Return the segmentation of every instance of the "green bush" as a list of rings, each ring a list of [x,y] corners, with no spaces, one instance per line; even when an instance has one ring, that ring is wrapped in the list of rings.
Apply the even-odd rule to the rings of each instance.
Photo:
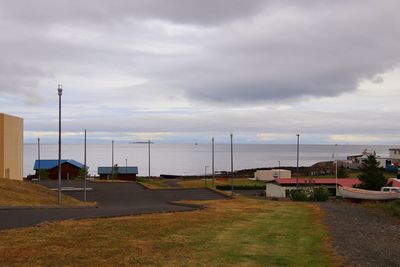
[[[265,185],[234,185],[233,188],[235,190],[265,190]],[[221,190],[231,190],[231,185],[218,185],[217,184],[216,189]]]
[[[47,170],[41,169],[40,172],[40,178],[41,180],[45,180],[49,179],[49,172]]]
[[[327,201],[329,196],[329,194],[328,190],[324,187],[317,187],[315,188],[314,188],[313,192],[310,197],[310,200],[317,201]]]
[[[289,194],[291,200],[294,201],[307,201],[308,199],[308,197],[305,191],[306,190],[300,189],[294,189],[296,190],[291,190]]]

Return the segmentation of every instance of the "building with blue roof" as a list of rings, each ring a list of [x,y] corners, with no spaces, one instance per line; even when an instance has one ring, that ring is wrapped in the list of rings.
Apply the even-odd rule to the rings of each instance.
[[[48,159],[42,160],[36,160],[34,164],[34,168],[33,168],[36,172],[34,177],[38,177],[39,171],[41,171],[41,177],[43,172],[45,172],[49,179],[58,179],[58,160]],[[62,159],[60,163],[61,163],[61,179],[73,179],[80,176],[81,170],[84,169],[84,165],[81,163],[71,159],[65,160],[67,159]],[[89,168],[86,166],[87,170]]]

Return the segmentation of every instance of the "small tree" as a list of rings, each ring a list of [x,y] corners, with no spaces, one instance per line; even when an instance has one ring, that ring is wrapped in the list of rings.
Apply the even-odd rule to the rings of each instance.
[[[379,190],[386,184],[387,180],[384,175],[383,172],[383,168],[379,167],[379,163],[376,159],[376,155],[375,154],[371,154],[364,160],[363,161],[361,166],[359,169],[361,173],[358,177],[361,181],[360,188],[371,190]]]
[[[45,180],[49,179],[49,172],[47,170],[41,169],[40,172],[40,179]]]
[[[86,172],[86,177],[88,177],[88,168],[87,166],[85,170],[85,168],[81,168],[79,171],[79,177],[80,179],[84,179],[85,175]]]
[[[119,172],[119,168],[118,164],[115,164],[113,167],[113,175],[112,179],[117,179],[118,177]]]
[[[338,171],[337,176],[340,178],[348,178],[349,176],[349,174],[347,168],[342,165],[341,164],[338,168]]]

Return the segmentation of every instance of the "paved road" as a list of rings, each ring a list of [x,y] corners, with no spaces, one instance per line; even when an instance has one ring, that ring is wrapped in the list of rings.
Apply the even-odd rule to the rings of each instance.
[[[98,217],[119,216],[137,214],[160,212],[185,211],[194,210],[194,207],[179,206],[169,203],[170,201],[185,200],[195,200],[224,199],[225,197],[210,190],[202,189],[154,190],[147,189],[136,183],[108,183],[88,182],[87,186],[94,189],[92,191],[88,191],[87,196],[88,201],[97,201],[99,208],[45,208],[23,209],[0,209],[0,229],[5,229],[30,226],[36,225],[45,221],[49,221]],[[82,187],[83,182],[79,181],[63,181],[63,186],[67,186]],[[79,199],[83,199],[83,192],[67,192],[65,193]],[[58,183],[50,181],[42,184],[51,188],[56,188]]]

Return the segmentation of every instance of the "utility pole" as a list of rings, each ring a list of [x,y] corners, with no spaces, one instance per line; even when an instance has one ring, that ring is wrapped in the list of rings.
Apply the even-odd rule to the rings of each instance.
[[[206,179],[207,175],[207,168],[210,166],[205,166],[204,180],[205,182],[204,187],[207,188],[207,177]]]
[[[297,134],[296,133],[297,139],[297,158],[296,173],[296,189],[298,189],[299,181],[299,136],[301,135]]]
[[[128,173],[128,168],[127,161],[127,157],[125,160],[126,165],[125,172],[126,176]]]
[[[88,201],[87,200],[87,183],[86,185],[87,179],[87,165],[86,161],[87,145],[87,132],[85,128],[84,133],[84,202]]]
[[[148,140],[148,178],[150,181],[151,173],[151,142],[152,141]]]
[[[214,156],[214,137],[212,137],[212,188],[214,188],[215,173]]]
[[[233,178],[234,173],[233,172],[233,135],[231,132],[230,137],[231,144],[230,142],[231,148],[231,193],[232,197],[234,195]]]
[[[41,178],[41,166],[40,151],[40,138],[36,139],[38,140],[38,181],[40,184]]]
[[[59,105],[59,129],[58,148],[58,205],[61,205],[61,98],[63,89],[61,84],[59,84],[58,87]]]
[[[112,168],[111,173],[112,177],[112,181],[114,181],[114,140],[112,140]]]
[[[278,161],[278,178],[280,178],[280,161]]]

